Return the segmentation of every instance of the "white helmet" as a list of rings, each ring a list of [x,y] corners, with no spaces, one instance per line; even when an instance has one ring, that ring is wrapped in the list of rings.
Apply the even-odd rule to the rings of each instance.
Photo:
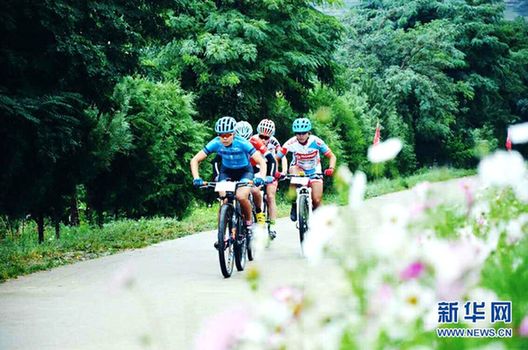
[[[236,121],[233,117],[227,116],[225,116],[219,119],[218,119],[215,125],[215,132],[219,134],[230,133],[234,132]]]
[[[268,136],[270,137],[274,135],[275,131],[275,125],[273,121],[269,119],[264,119],[258,124],[257,128],[257,132],[262,135]]]
[[[251,124],[246,121],[241,121],[237,123],[235,127],[235,134],[245,139],[249,140],[253,133],[253,130]]]

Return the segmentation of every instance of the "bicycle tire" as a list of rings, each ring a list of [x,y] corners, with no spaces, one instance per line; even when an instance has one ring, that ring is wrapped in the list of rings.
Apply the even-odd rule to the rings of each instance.
[[[231,205],[225,204],[220,209],[218,232],[218,246],[219,262],[221,271],[224,278],[229,278],[233,271],[235,257],[234,256],[234,245],[232,244],[230,239],[228,239],[226,244],[224,237],[231,237],[233,208]]]
[[[234,248],[235,264],[238,271],[243,271],[245,267],[247,260],[247,239],[244,224],[241,216],[237,215],[233,217],[235,221],[234,225],[236,225],[236,232],[235,237]],[[238,237],[240,232],[243,232],[244,237],[239,244]],[[240,206],[237,202],[237,213],[240,213]]]
[[[301,194],[299,197],[299,211],[298,218],[299,232],[299,236],[301,247],[304,241],[307,232],[309,228],[308,226],[309,214],[309,201],[308,203],[309,197],[305,194]]]
[[[253,243],[252,245],[253,238],[246,234],[246,245],[247,257],[249,261],[253,261],[254,260],[255,252],[255,248]],[[256,213],[255,206],[252,199],[251,203],[252,207],[252,216],[253,222],[256,222]]]

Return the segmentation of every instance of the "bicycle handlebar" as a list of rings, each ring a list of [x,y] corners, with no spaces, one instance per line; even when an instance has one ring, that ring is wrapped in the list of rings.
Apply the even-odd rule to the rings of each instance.
[[[249,181],[228,181],[231,182],[236,182],[236,189],[240,188],[238,187],[249,186],[254,186],[253,181],[251,180]],[[210,182],[204,181],[204,184],[198,188],[214,188],[218,182],[219,181],[214,182]]]
[[[310,175],[302,174],[288,174],[280,178],[279,181],[289,180],[290,179],[298,177],[303,178],[307,177],[310,178],[321,179],[325,177],[324,173],[315,173]]]

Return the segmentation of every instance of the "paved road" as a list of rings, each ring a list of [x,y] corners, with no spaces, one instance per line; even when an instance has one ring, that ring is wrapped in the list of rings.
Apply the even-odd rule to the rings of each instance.
[[[245,272],[235,272],[230,280],[221,277],[213,244],[216,233],[209,231],[139,249],[32,274],[0,284],[0,349],[190,349],[201,325],[208,317],[236,304],[235,299],[248,303],[254,297],[245,280]],[[287,218],[278,221],[279,235],[268,250],[260,252],[253,264],[262,271],[262,288],[266,291],[282,285],[294,285],[325,293],[325,276],[339,273],[328,260],[315,267],[300,257],[297,234],[294,226]],[[381,205],[392,203],[408,204],[413,200],[413,194],[407,191],[374,198],[365,203],[359,226],[361,230],[370,230],[376,222]],[[444,196],[449,193],[460,199],[459,179],[435,185],[435,189]],[[131,288],[120,288],[126,280],[127,276],[135,282]]]

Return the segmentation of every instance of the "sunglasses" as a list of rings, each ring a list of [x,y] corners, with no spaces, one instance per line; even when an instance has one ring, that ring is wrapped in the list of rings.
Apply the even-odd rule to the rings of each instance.
[[[219,137],[225,139],[229,138],[234,135],[232,134],[234,133],[226,133],[222,134],[218,134]]]
[[[294,134],[299,135],[305,135],[309,133],[307,132],[297,132]]]
[[[266,140],[270,139],[270,136],[263,135],[259,135],[259,139],[260,138],[264,140]]]

